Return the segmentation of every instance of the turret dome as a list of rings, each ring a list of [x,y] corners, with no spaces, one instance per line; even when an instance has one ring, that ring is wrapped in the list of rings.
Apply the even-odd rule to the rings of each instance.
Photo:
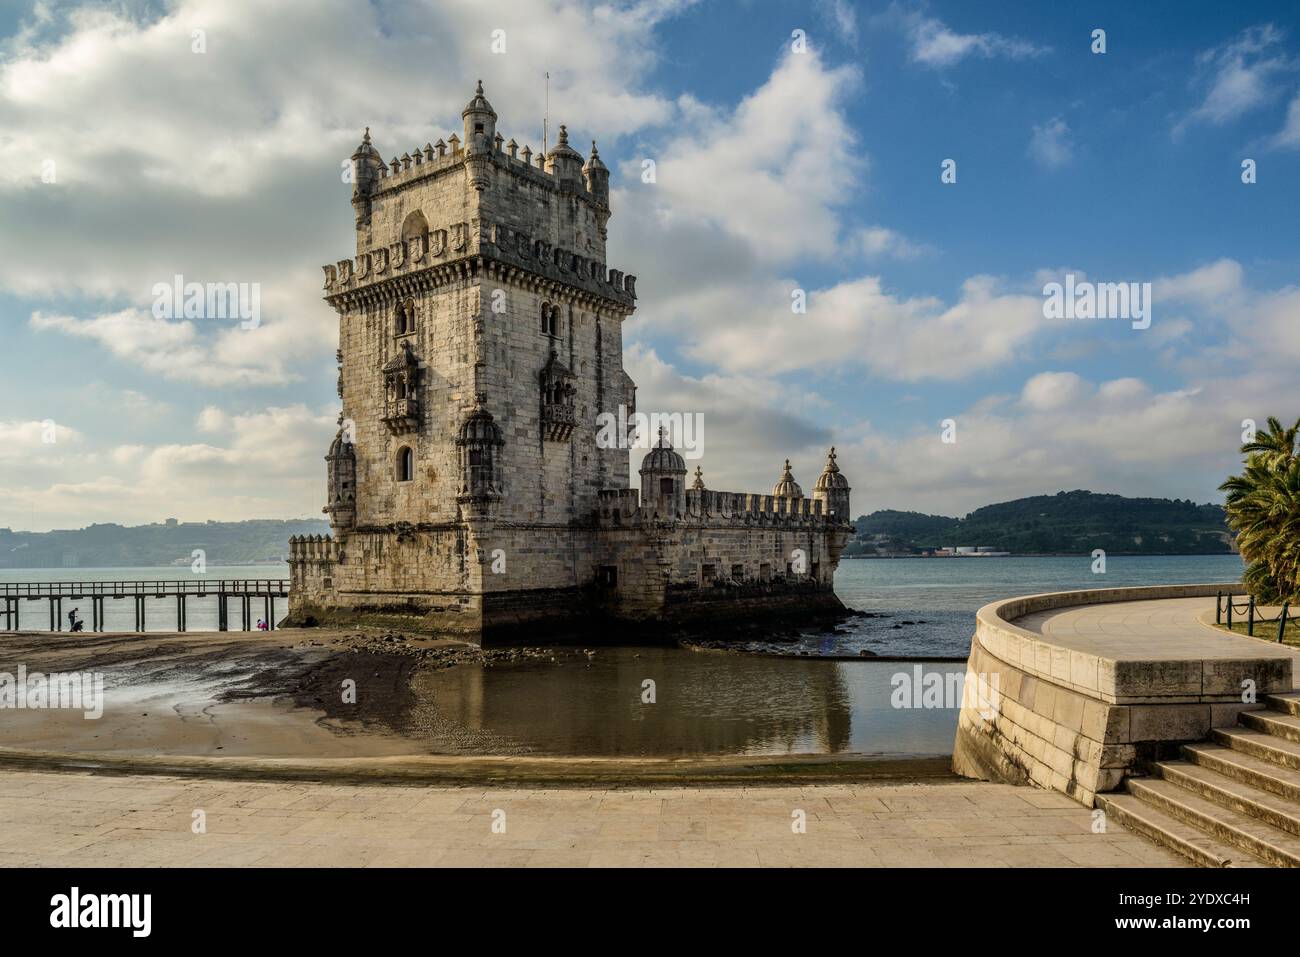
[[[773,496],[781,498],[803,498],[803,491],[793,476],[789,459],[786,458],[782,475],[780,479],[773,489]]]
[[[495,120],[497,116],[489,101],[485,98],[482,82],[480,79],[477,83],[475,94],[462,112],[462,119],[472,113],[487,113]]]
[[[816,483],[816,488],[820,490],[841,489],[849,489],[849,483],[838,467],[835,448],[833,447],[829,450],[827,462]]]
[[[658,442],[644,458],[640,470],[642,474],[651,472],[680,474],[684,476],[687,471],[685,461],[681,455],[674,451],[667,437],[667,430],[661,426]]]

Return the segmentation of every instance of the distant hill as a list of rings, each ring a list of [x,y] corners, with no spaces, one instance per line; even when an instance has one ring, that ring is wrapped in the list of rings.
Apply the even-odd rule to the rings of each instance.
[[[164,523],[139,526],[99,524],[76,530],[57,530],[43,533],[16,532],[0,527],[0,568],[120,567],[190,565],[195,549],[203,550],[208,566],[235,565],[286,560],[290,535],[327,534],[330,526],[323,520],[259,520],[236,522],[181,523],[170,520]]]
[[[850,554],[871,554],[879,552],[913,552],[942,546],[984,546],[1019,554],[1080,554],[1100,548],[1114,554],[1214,554],[1231,552],[1231,539],[1222,506],[1156,498],[1135,498],[1077,490],[1014,500],[982,507],[961,518],[891,510],[879,511],[856,520],[857,535],[846,551]]]

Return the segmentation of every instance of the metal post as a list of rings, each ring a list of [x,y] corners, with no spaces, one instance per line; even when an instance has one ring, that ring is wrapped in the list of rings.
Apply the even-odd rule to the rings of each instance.
[[[1226,625],[1229,630],[1231,630],[1233,623],[1233,611],[1234,609],[1231,592],[1228,596],[1227,607]]]
[[[1252,637],[1255,617],[1255,600],[1253,595],[1249,597],[1248,608],[1248,615],[1247,634]]]
[[[266,620],[268,630],[272,630],[272,622],[273,616],[272,614],[273,600],[268,589],[265,599],[265,622]]]
[[[1216,624],[1222,624],[1222,591],[1216,593]]]
[[[1284,634],[1287,621],[1288,607],[1289,603],[1284,601],[1279,618],[1279,624],[1277,636],[1277,642],[1282,643],[1284,639]]]

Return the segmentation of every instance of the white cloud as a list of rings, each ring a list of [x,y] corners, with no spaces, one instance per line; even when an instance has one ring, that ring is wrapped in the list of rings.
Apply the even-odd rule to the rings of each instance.
[[[910,54],[913,60],[930,67],[943,68],[951,66],[968,57],[1022,59],[1038,57],[1050,52],[1050,48],[1021,38],[1009,37],[993,32],[962,34],[951,29],[941,20],[915,12],[900,15],[911,45]]]
[[[61,458],[46,468],[29,467],[23,471],[10,470],[0,482],[0,524],[22,527],[74,527],[98,521],[147,522],[159,520],[162,511],[189,520],[315,516],[319,511],[325,483],[322,454],[336,428],[334,414],[295,405],[237,414],[210,406],[200,416],[202,430],[211,436],[211,442],[117,445],[99,456],[72,439],[80,434],[71,428],[61,429],[58,446],[28,445],[46,455],[62,450]],[[2,440],[13,431],[11,424],[0,426],[0,449],[9,444]],[[30,437],[34,424],[26,423],[16,432]]]
[[[1222,125],[1266,103],[1282,91],[1274,80],[1295,70],[1296,62],[1276,49],[1284,35],[1271,24],[1248,28],[1232,40],[1204,52],[1197,58],[1198,83],[1207,88],[1201,103],[1175,125],[1173,132],[1177,137],[1189,126],[1198,122]]]
[[[320,264],[340,259],[352,246],[352,217],[341,166],[368,124],[378,147],[390,155],[450,134],[478,76],[484,78],[505,134],[536,143],[546,93],[539,79],[549,69],[551,116],[581,140],[584,127],[614,138],[667,120],[676,108],[670,100],[637,89],[657,60],[653,27],[690,4],[690,0],[547,4],[398,0],[379,6],[346,0],[172,0],[160,13],[146,7],[37,5],[5,45],[0,72],[0,291],[17,297],[90,298],[101,304],[92,316],[46,316],[39,329],[96,340],[114,357],[156,375],[217,386],[293,381],[297,365],[332,353],[338,318],[320,299]],[[155,321],[145,314],[154,284],[179,274],[194,282],[259,282],[265,319],[259,330],[238,333]],[[508,55],[491,53],[492,31],[505,29]],[[205,32],[206,53],[191,52],[196,28]],[[53,163],[54,182],[41,181],[47,159]],[[393,64],[424,64],[398,72]]]
[[[1073,147],[1068,124],[1062,117],[1058,116],[1043,124],[1034,126],[1028,150],[1030,156],[1045,168],[1052,169],[1066,165],[1072,159]]]

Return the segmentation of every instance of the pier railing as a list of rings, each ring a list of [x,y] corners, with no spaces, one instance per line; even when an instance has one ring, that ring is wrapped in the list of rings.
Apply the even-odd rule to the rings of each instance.
[[[6,630],[19,630],[21,626],[21,610],[23,602],[46,601],[49,606],[50,632],[62,630],[64,600],[91,602],[91,632],[104,631],[104,604],[107,599],[120,600],[131,598],[135,604],[135,631],[145,631],[148,599],[176,598],[176,631],[187,631],[187,599],[213,596],[217,601],[219,631],[231,630],[230,599],[238,599],[242,630],[253,630],[253,600],[262,599],[265,609],[265,620],[270,631],[274,629],[274,598],[288,598],[290,582],[286,579],[195,579],[174,580],[96,581],[55,581],[16,583],[0,583],[0,625]]]

